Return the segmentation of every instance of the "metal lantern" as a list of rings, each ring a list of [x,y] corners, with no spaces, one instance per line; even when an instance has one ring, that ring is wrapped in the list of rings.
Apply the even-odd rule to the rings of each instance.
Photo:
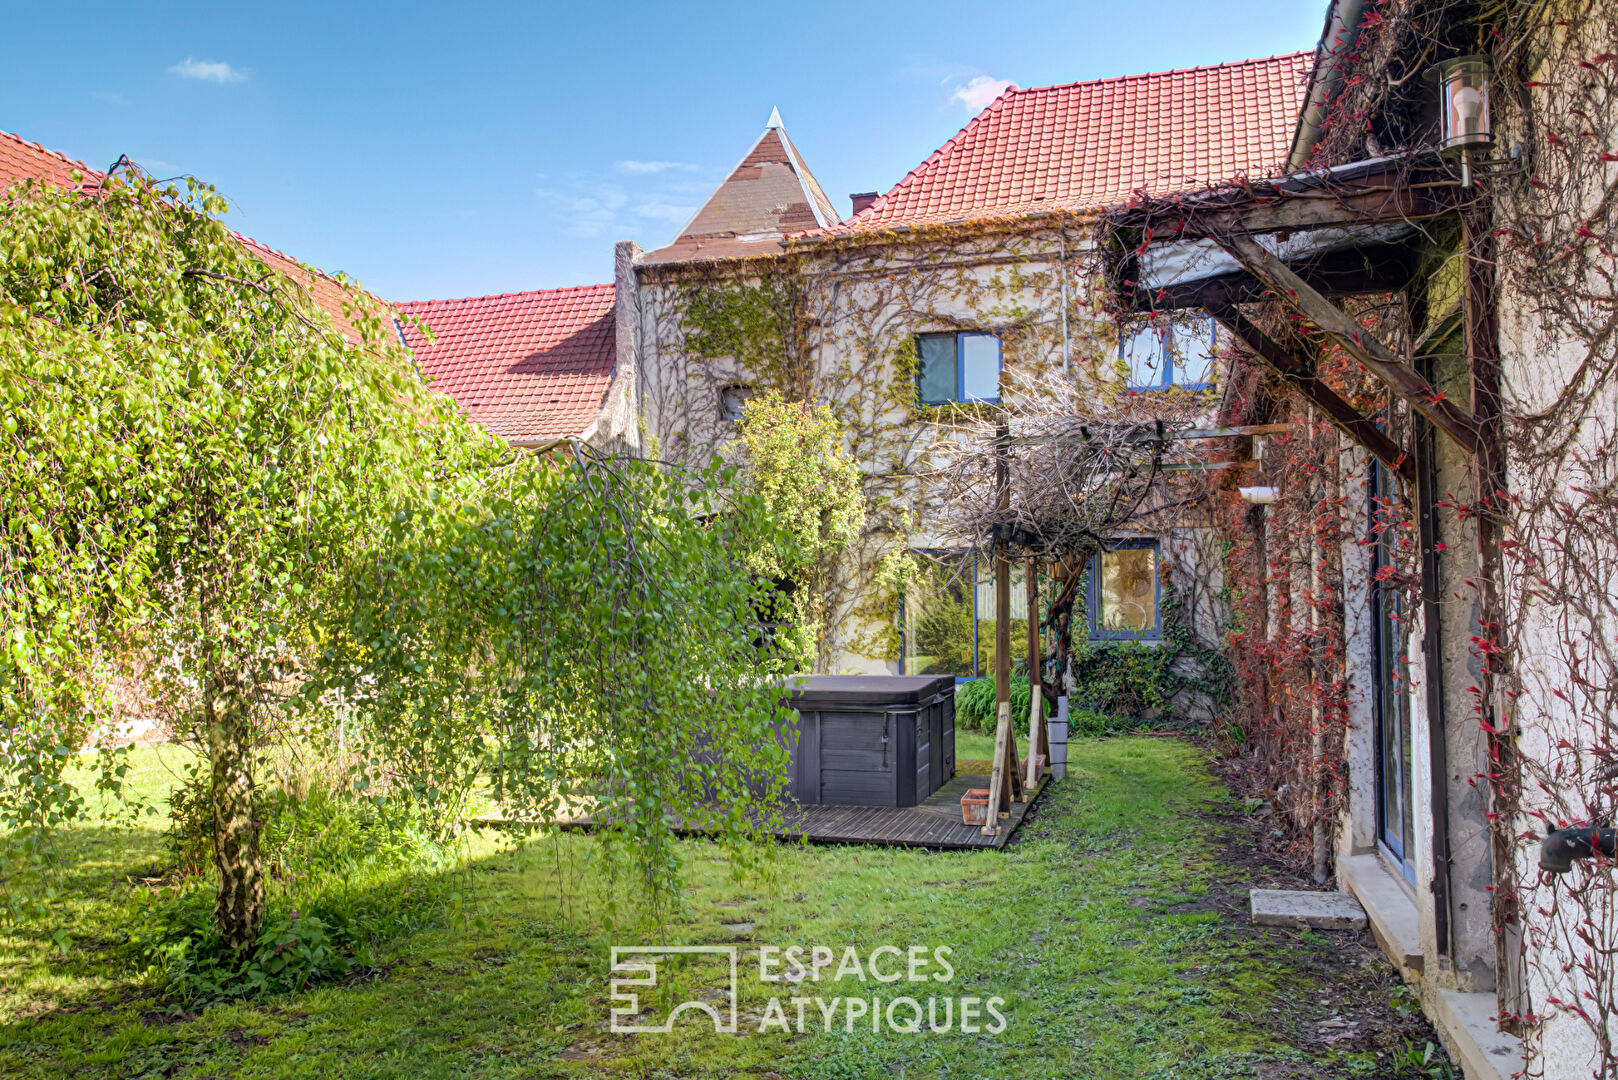
[[[1470,147],[1488,145],[1492,140],[1489,100],[1490,58],[1481,54],[1450,59],[1437,67],[1442,119],[1440,149],[1446,151],[1463,151]]]

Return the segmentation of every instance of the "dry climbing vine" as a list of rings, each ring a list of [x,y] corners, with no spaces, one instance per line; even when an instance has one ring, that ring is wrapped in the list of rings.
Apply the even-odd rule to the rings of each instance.
[[[770,390],[831,407],[843,426],[848,451],[862,466],[866,519],[861,535],[826,568],[826,626],[842,630],[822,647],[823,665],[836,666],[839,657],[898,658],[897,597],[912,576],[903,556],[919,538],[932,542],[947,533],[935,454],[939,431],[961,430],[999,414],[997,407],[972,404],[933,406],[918,401],[916,334],[931,331],[988,330],[1000,337],[1005,375],[1028,386],[1062,377],[1075,396],[1099,405],[1121,399],[1116,329],[1102,301],[1101,275],[1088,224],[1054,217],[1044,224],[993,222],[795,244],[782,254],[728,262],[642,267],[643,415],[648,417],[647,441],[665,458],[695,461],[719,449],[736,434],[726,403]],[[1189,394],[1167,394],[1172,417],[1184,412]]]

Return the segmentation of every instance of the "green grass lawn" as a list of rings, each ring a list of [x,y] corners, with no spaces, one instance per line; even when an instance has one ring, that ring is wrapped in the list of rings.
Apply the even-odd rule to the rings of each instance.
[[[1238,1077],[1442,1075],[1401,1071],[1406,1038],[1424,1038],[1386,970],[1358,937],[1252,929],[1242,915],[1244,870],[1230,857],[1256,825],[1242,822],[1196,746],[1170,739],[1128,738],[1074,743],[1069,777],[1053,787],[1014,845],[1002,852],[942,853],[862,847],[783,847],[766,879],[737,881],[713,844],[686,842],[686,914],[655,943],[641,930],[611,930],[596,848],[585,836],[549,837],[515,845],[491,834],[475,842],[462,910],[397,943],[364,976],[297,995],[210,1007],[194,1013],[166,1007],[136,973],[116,968],[116,942],[140,878],[161,866],[163,848],[155,826],[86,825],[67,837],[54,926],[19,926],[0,941],[0,1075],[8,1077],[723,1077],[794,1078],[1057,1077],[1225,1080]],[[741,1035],[717,1034],[701,1016],[666,1035],[616,1035],[607,1030],[610,946],[735,943],[742,951]],[[811,1004],[805,1031],[755,1033],[772,996],[797,996],[890,998],[898,995],[1003,998],[1004,1031],[873,1034],[868,1014],[849,1023],[845,1003],[831,1032]],[[951,981],[922,985],[831,980],[831,968],[805,989],[758,981],[757,948],[792,945],[855,948],[863,958],[880,946],[950,947]],[[717,962],[695,961],[676,973],[683,992],[712,1000],[725,980]],[[140,755],[139,782],[156,792],[178,767],[174,750]],[[1360,1018],[1375,1038],[1341,1039],[1327,1017]],[[73,940],[64,951],[49,938],[64,926]]]
[[[994,746],[994,736],[962,731],[958,729],[955,736],[956,761],[992,761]],[[1019,740],[1019,753],[1026,753],[1026,746],[1023,740]]]

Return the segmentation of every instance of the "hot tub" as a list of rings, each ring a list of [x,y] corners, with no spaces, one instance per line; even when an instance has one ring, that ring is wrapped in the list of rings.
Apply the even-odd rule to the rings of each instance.
[[[954,680],[952,676],[801,676],[793,678],[790,705],[798,714],[796,743],[792,752],[789,791],[798,803],[906,807],[916,805],[953,777],[955,765],[954,713]]]

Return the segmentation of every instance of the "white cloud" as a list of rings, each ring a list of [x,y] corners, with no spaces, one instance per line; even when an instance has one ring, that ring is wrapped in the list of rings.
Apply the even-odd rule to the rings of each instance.
[[[129,100],[121,94],[113,91],[92,91],[92,96],[106,104],[118,106],[125,106],[130,104]]]
[[[972,78],[963,85],[956,88],[951,96],[951,100],[957,102],[974,111],[981,110],[1014,84],[1007,80],[998,79],[985,75],[980,75]]]
[[[614,231],[621,212],[629,201],[628,194],[610,187],[598,185],[587,194],[582,194],[576,189],[581,185],[569,185],[575,187],[574,192],[539,187],[535,192],[536,196],[558,214],[566,231],[572,235],[584,238],[598,238]]]
[[[182,62],[168,68],[169,73],[185,78],[206,81],[212,81],[220,84],[244,81],[247,77],[247,71],[221,61],[200,61],[189,57]]]
[[[669,232],[691,218],[710,189],[711,179],[700,166],[678,162],[618,161],[603,169],[555,173],[535,177],[540,181],[532,189],[542,217],[560,232],[583,238],[620,240],[633,238],[655,247],[667,242]]]
[[[616,166],[619,171],[629,175],[642,175],[655,174],[671,171],[694,171],[698,169],[696,165],[682,162],[664,161],[625,160],[617,162]]]
[[[682,224],[696,212],[697,207],[693,205],[680,204],[654,198],[640,202],[633,208],[635,213],[643,218],[666,221],[676,224]]]

